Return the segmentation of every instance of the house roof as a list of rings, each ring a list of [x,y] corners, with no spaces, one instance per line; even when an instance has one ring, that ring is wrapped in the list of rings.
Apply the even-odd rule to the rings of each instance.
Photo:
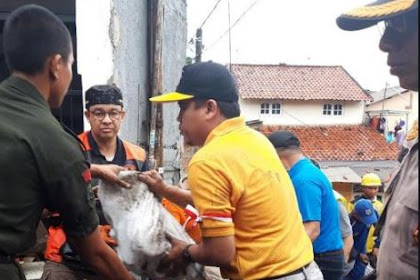
[[[296,100],[326,100],[349,101],[366,101],[371,100],[370,97],[342,66],[307,66],[277,65],[261,65],[239,64],[232,64],[232,72],[237,81],[240,95],[243,99]]]
[[[369,93],[373,100],[371,101],[369,105],[372,104],[379,102],[385,99],[388,99],[392,97],[403,93],[407,92],[409,91],[398,86],[394,86],[396,87],[392,87],[386,88],[378,92],[371,92]]]
[[[367,173],[372,172],[376,174],[381,178],[382,182],[388,182],[390,178],[390,175],[394,169],[398,166],[399,162],[396,160],[386,160],[384,161],[320,161],[318,162],[323,170],[329,168],[346,167],[350,167],[355,173],[361,177]]]
[[[361,177],[356,173],[349,167],[330,167],[328,168],[323,168],[322,170],[331,182],[352,183],[361,183]]]
[[[396,143],[388,144],[382,135],[374,130],[362,125],[356,126],[288,126],[266,126],[261,127],[261,132],[267,135],[278,130],[288,130],[294,133],[299,139],[301,143],[301,147],[305,155],[318,161],[362,161],[385,160],[396,160],[399,153],[399,148]]]

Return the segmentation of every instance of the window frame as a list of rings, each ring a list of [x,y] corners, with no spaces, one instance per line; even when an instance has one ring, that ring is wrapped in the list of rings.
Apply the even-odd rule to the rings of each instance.
[[[260,106],[260,115],[270,115],[270,103],[261,103]],[[269,106],[264,106],[267,105]]]
[[[282,115],[282,109],[283,105],[282,103],[277,101],[278,102],[266,102],[260,103],[260,116],[263,117],[278,117]],[[264,106],[264,105],[268,105],[269,106]]]
[[[344,115],[345,104],[343,103],[324,103],[322,109],[322,115],[328,117],[343,117]],[[337,113],[339,112],[340,114]]]

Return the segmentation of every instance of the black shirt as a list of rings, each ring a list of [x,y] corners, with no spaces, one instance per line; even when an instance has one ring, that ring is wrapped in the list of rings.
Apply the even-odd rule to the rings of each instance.
[[[91,190],[89,166],[85,159],[77,141],[63,130],[61,126],[51,113],[48,105],[34,86],[28,82],[18,77],[11,77],[0,84],[0,237],[0,252],[7,254],[14,254],[22,252],[30,247],[35,243],[36,235],[36,229],[43,208],[60,213],[67,236],[74,237],[84,237],[90,234],[98,225],[98,218],[95,211],[93,195]]]
[[[93,136],[91,131],[83,133],[78,136],[83,143],[87,138],[87,145],[84,145],[85,151],[85,155],[91,164],[113,164],[124,167],[130,167],[131,170],[143,171],[147,171],[150,169],[148,163],[146,159],[146,152],[141,148],[127,142],[123,142],[119,137],[116,137],[116,151],[114,156],[112,160],[107,160],[101,153],[98,145]],[[96,210],[98,214],[100,224],[105,225],[109,224],[106,219],[103,213],[102,207],[99,199],[96,199]],[[130,158],[128,157],[126,149],[132,149],[141,150],[143,154],[143,158]],[[92,178],[92,185],[95,186],[99,184],[99,178]]]
[[[148,162],[145,158],[143,159],[135,159],[137,158],[129,159],[127,156],[126,149],[122,140],[118,137],[116,137],[116,151],[114,156],[112,160],[107,160],[101,153],[99,147],[97,143],[93,137],[90,130],[87,134],[88,145],[90,147],[85,151],[85,155],[88,160],[91,164],[113,164],[124,167],[130,166],[134,167],[130,169],[141,171],[146,171],[150,170]],[[98,184],[98,179],[93,177],[92,184],[94,186]],[[137,149],[141,149],[140,147],[136,146]],[[125,144],[128,145],[127,141]]]

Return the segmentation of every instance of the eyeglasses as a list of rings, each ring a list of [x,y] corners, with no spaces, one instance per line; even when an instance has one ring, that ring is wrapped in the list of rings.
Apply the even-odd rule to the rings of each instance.
[[[90,112],[96,120],[100,120],[101,121],[108,115],[110,119],[115,120],[119,120],[121,116],[122,111],[114,110],[107,112],[100,110],[93,110],[95,111],[90,111]]]
[[[418,15],[415,13],[410,13],[404,14],[384,21],[378,22],[378,28],[381,36],[383,36],[386,31],[389,30],[394,34],[406,35],[409,34],[414,31],[418,24]]]

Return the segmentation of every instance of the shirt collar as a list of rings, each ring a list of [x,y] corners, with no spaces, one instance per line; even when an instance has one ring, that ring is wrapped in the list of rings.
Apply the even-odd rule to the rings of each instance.
[[[288,172],[290,176],[292,176],[300,170],[300,168],[308,162],[308,159],[307,158],[303,158],[301,159],[295,163],[292,167]]]
[[[224,121],[211,131],[211,132],[208,136],[204,144],[204,146],[211,142],[214,139],[221,136],[231,132],[234,130],[244,127],[245,127],[245,121],[244,117],[236,117],[234,118],[228,119]]]
[[[91,131],[89,131],[88,135],[88,139],[90,147],[91,147],[91,151],[94,155],[103,157],[106,161],[106,159],[101,153],[98,145],[93,136]],[[114,156],[113,162],[121,161],[121,159],[117,156],[121,154],[122,154],[123,146],[121,139],[117,136],[116,140],[117,142],[117,147],[116,152]]]
[[[4,82],[10,86],[15,88],[21,92],[35,100],[38,103],[47,109],[50,110],[50,108],[47,102],[42,96],[35,86],[28,81],[22,78],[12,75]]]

